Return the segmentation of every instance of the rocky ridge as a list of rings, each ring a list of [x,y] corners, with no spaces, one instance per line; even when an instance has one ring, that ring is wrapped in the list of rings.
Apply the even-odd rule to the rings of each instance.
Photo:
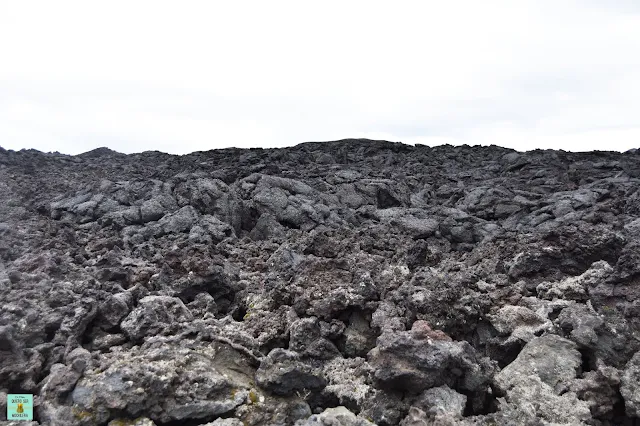
[[[102,148],[79,156],[0,149],[0,404],[6,404],[6,393],[34,393],[35,425],[270,425],[640,425],[640,153],[537,151],[522,153],[499,147],[411,146],[380,141],[346,140],[277,149],[225,149],[174,156],[158,152],[124,155]]]

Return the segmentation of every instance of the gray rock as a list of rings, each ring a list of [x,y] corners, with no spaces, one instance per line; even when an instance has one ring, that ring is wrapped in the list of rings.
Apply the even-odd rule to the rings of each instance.
[[[345,343],[343,353],[348,357],[365,357],[370,350],[375,347],[376,341],[376,335],[371,328],[369,322],[364,318],[362,314],[358,312],[353,312],[349,319],[349,323],[344,332]]]
[[[579,399],[588,403],[593,416],[598,418],[605,419],[617,416],[616,410],[621,403],[620,390],[620,380],[621,372],[614,368],[600,364],[596,370],[590,371],[583,373],[582,377],[575,380],[571,385],[571,391],[575,393]]]
[[[179,233],[189,231],[196,223],[198,221],[199,215],[195,208],[189,205],[181,208],[175,212],[164,216],[157,223],[157,228],[160,232],[156,231],[156,235]]]
[[[412,406],[409,411],[406,417],[400,422],[400,426],[427,426],[431,423],[435,423],[431,418],[430,420],[428,416],[424,411],[419,408]]]
[[[510,389],[504,401],[499,401],[498,407],[500,411],[512,412],[511,418],[521,418],[540,421],[545,421],[552,424],[584,424],[591,416],[588,403],[577,398],[576,393],[570,392],[560,395],[556,394],[552,388],[535,376],[519,376],[517,384]]]
[[[599,334],[601,334],[604,327],[604,320],[590,306],[579,304],[574,304],[563,309],[555,322],[564,330],[569,331],[569,338],[583,347],[591,348],[595,348],[599,347],[598,343],[599,339]]]
[[[569,391],[572,383],[575,379],[581,364],[581,357],[574,342],[555,335],[547,335],[530,340],[515,360],[495,376],[495,382],[500,391],[506,394],[506,402],[501,403],[520,408],[534,418],[542,418],[548,422],[563,423],[577,423],[585,421],[591,417],[589,407],[587,403],[578,399],[574,392]]]
[[[527,342],[552,327],[552,323],[526,307],[506,305],[502,307],[493,315],[489,317],[492,325],[500,335],[508,336],[512,339],[518,339]]]
[[[640,417],[640,352],[637,352],[628,363],[621,378],[621,383],[620,392],[624,399],[626,412],[629,417]]]
[[[121,326],[122,329],[129,339],[138,341],[147,336],[160,333],[167,325],[189,321],[193,319],[193,316],[181,300],[177,298],[166,296],[146,296],[139,301],[139,305],[122,321]]]
[[[154,422],[148,418],[138,418],[133,420],[125,419],[116,419],[109,422],[106,426],[157,426]]]
[[[571,341],[558,336],[549,334],[532,340],[526,345],[515,360],[495,376],[496,383],[503,391],[507,391],[521,376],[536,376],[543,382],[559,393],[567,389],[568,383],[575,378],[581,363],[581,356],[575,343]]]
[[[120,345],[126,342],[127,338],[124,334],[120,333],[111,334],[106,333],[99,335],[95,336],[91,344],[91,350],[97,350],[102,351],[107,350],[111,347]]]
[[[428,416],[433,417],[445,415],[455,418],[462,418],[467,401],[467,397],[453,390],[447,386],[441,386],[425,390],[414,404],[414,405],[423,410]]]
[[[321,336],[321,326],[316,317],[300,319],[292,323],[290,327],[290,341],[289,348],[293,351],[297,352],[302,355],[314,358],[323,359],[330,359],[340,355],[340,353],[334,344]]]
[[[86,349],[82,347],[79,347],[74,349],[67,355],[65,360],[66,364],[71,366],[73,370],[79,373],[83,373],[86,368],[90,363],[92,358],[91,353]]]
[[[230,418],[226,419],[220,418],[212,422],[208,423],[202,426],[244,426],[244,423],[238,419]]]
[[[55,364],[51,366],[49,375],[42,382],[41,396],[46,399],[54,399],[63,397],[73,390],[77,382],[81,376],[81,372],[76,371],[70,366],[59,364]]]
[[[218,243],[228,237],[235,236],[235,231],[231,225],[218,219],[217,217],[209,215],[203,215],[200,219],[197,225],[193,226],[190,231],[189,239],[190,241],[210,244]],[[200,233],[204,234],[204,236],[200,235],[196,235]]]
[[[20,420],[22,421],[0,421],[0,425],[5,426],[39,426],[41,423],[34,421],[24,421]]]
[[[323,372],[328,382],[326,388],[322,391],[326,394],[331,395],[339,400],[341,404],[355,404],[362,408],[372,401],[372,396],[375,392],[375,388],[371,384],[369,380],[373,371],[372,367],[362,358],[334,358],[324,366]]]
[[[640,218],[631,221],[624,226],[624,230],[629,234],[636,238],[640,238]]]
[[[144,223],[160,220],[167,212],[167,208],[162,204],[162,199],[156,198],[144,201],[140,207],[140,211],[141,221]]]
[[[400,426],[455,426],[463,424],[461,419],[445,414],[438,414],[434,416],[429,415],[418,407],[412,406],[409,411],[406,417],[400,422]]]
[[[258,241],[262,240],[266,240],[270,238],[277,238],[285,236],[285,228],[276,220],[274,216],[268,213],[263,213],[258,219],[255,225],[249,234],[250,238]]]
[[[125,413],[133,419],[143,413],[153,413],[149,416],[154,422],[184,421],[219,415],[230,412],[247,400],[251,377],[241,373],[235,373],[229,368],[236,368],[243,355],[226,346],[216,346],[164,339],[149,342],[141,347],[133,348],[125,354],[118,353],[104,354],[99,361],[100,368],[86,372],[71,394],[72,401],[78,409],[93,413],[99,422],[104,422],[116,413]]]
[[[318,164],[331,164],[335,163],[335,160],[331,154],[327,153],[322,153],[318,158],[317,160],[316,160]]]
[[[576,277],[570,277],[556,283],[546,282],[538,285],[536,289],[540,298],[551,300],[556,299],[574,300],[583,302],[589,299],[587,293],[590,288],[595,287],[602,282],[614,272],[611,266],[605,261],[598,261],[582,274]]]
[[[555,205],[552,210],[555,217],[558,218],[562,217],[574,211],[571,201],[566,199],[562,199],[564,200],[559,200]]]
[[[411,216],[412,217],[404,217],[396,221],[397,225],[408,232],[415,237],[424,238],[428,237],[434,234],[438,229],[439,225],[437,221],[433,219],[427,218],[422,219]]]
[[[640,157],[635,151],[575,153],[549,150],[518,152],[494,146],[414,146],[370,140],[347,140],[279,149],[225,149],[174,156],[155,151],[129,155],[100,150],[81,156],[0,149],[0,397],[15,389],[37,395],[37,419],[43,424],[74,426],[142,421],[160,424],[205,423],[219,415],[218,423],[243,423],[254,426],[288,426],[339,404],[377,425],[442,424],[478,425],[603,424],[622,422],[621,404],[634,411],[634,354],[640,350],[640,230]],[[420,404],[420,395],[429,395],[429,403]],[[465,395],[465,417],[459,417]]]
[[[308,420],[301,420],[295,423],[295,426],[373,426],[374,424],[365,419],[358,417],[353,413],[343,406],[325,409],[321,414],[311,416]]]
[[[627,361],[631,358],[637,346],[633,344],[626,344],[625,322],[609,321],[595,310],[591,304],[571,304],[562,310],[554,322],[560,330],[566,333],[566,337],[576,342],[584,352],[588,353],[593,360],[598,359],[607,364],[622,369]],[[595,369],[595,364],[590,366]]]
[[[128,292],[122,292],[111,296],[103,303],[99,307],[99,315],[105,329],[109,329],[118,326],[120,322],[130,311],[133,304],[133,296]]]
[[[493,370],[491,365],[487,360],[483,360],[467,342],[453,342],[448,336],[432,333],[430,329],[423,331],[421,322],[416,322],[411,332],[385,333],[378,338],[378,345],[369,353],[369,361],[375,369],[375,377],[380,386],[386,388],[417,392],[433,387],[445,385],[454,386],[465,391],[480,391],[486,388]]]
[[[299,355],[292,351],[277,348],[271,351],[268,355],[262,362],[256,373],[256,383],[261,387],[269,391],[279,395],[292,395],[298,392],[315,391],[323,389],[326,385],[326,381],[321,372],[310,365],[301,361]]]

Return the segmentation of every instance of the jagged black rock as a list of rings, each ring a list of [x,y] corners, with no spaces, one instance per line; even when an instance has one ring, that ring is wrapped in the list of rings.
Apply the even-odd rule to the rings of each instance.
[[[538,150],[524,153],[498,147],[411,146],[380,141],[346,140],[276,149],[223,149],[177,156],[156,152],[126,155],[102,148],[76,156],[34,151],[0,151],[0,405],[6,402],[6,393],[35,393],[36,421],[44,425],[349,425],[472,425],[555,424],[630,425],[640,422],[640,155],[636,150],[623,153]]]

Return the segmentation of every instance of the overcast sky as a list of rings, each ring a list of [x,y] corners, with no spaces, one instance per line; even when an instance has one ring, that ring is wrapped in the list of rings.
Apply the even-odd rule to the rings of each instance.
[[[521,150],[552,148],[575,151],[598,150],[624,150],[640,147],[640,0],[524,0],[320,1],[132,1],[0,0],[0,146],[9,149],[31,148],[74,154],[102,146],[126,153],[154,150],[177,153],[228,147],[282,147],[304,142],[358,137],[427,144],[494,144]]]

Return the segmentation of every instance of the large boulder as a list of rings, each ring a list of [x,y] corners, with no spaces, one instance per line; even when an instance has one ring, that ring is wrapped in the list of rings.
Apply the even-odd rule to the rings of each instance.
[[[445,385],[469,392],[483,391],[487,388],[493,369],[491,363],[479,356],[468,342],[455,342],[443,333],[434,332],[424,321],[416,321],[411,331],[395,333],[383,333],[378,339],[377,345],[369,354],[369,361],[374,368],[376,381],[382,388],[416,392],[421,392],[429,388]]]
[[[507,396],[502,405],[512,405],[528,413],[535,418],[541,418],[549,422],[574,424],[582,422],[591,418],[589,407],[587,403],[578,399],[576,393],[569,390],[579,371],[581,364],[581,356],[575,343],[571,341],[558,336],[549,334],[532,340],[526,345],[516,359],[496,375],[495,383],[499,391]]]
[[[96,423],[103,423],[116,416],[125,415],[133,419],[144,413],[157,423],[164,423],[177,421],[184,422],[216,416],[231,412],[248,399],[252,378],[244,373],[233,370],[242,365],[244,371],[252,371],[242,354],[225,345],[214,345],[182,340],[156,338],[127,352],[104,354],[98,361],[98,368],[86,372],[70,394],[77,416],[91,416]]]

